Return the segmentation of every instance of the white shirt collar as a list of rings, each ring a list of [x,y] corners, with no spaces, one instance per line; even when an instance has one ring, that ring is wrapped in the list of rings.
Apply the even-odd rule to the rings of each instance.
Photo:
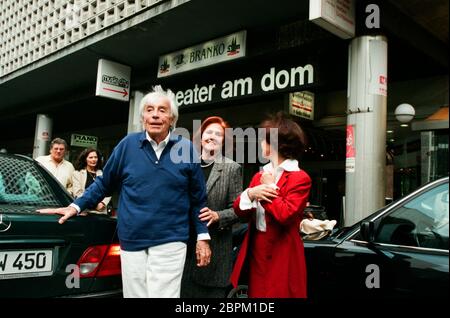
[[[160,147],[165,147],[167,144],[170,138],[171,133],[169,132],[164,140],[157,144],[156,141],[151,138],[147,131],[146,132],[146,137],[149,142],[154,145]]]
[[[47,157],[48,161],[55,164],[55,165],[59,165],[63,164],[65,160],[63,156],[62,160],[59,162],[55,161],[51,156],[52,155],[48,155]]]
[[[300,171],[298,161],[294,159],[285,159],[277,168],[277,172],[287,171],[291,172],[292,171]],[[265,172],[269,172],[273,173],[274,171],[272,162],[270,162],[262,167]]]

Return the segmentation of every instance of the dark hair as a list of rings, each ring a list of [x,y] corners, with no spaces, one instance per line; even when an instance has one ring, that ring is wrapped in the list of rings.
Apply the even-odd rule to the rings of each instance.
[[[64,139],[60,138],[55,138],[51,141],[50,145],[50,149],[52,149],[55,144],[60,144],[64,145],[66,151],[68,150],[68,146],[67,143]]]
[[[201,140],[203,134],[207,127],[212,124],[218,124],[223,128],[224,132],[224,138],[222,146],[222,154],[225,155],[224,151],[225,151],[226,140],[233,137],[232,136],[231,134],[227,134],[226,131],[227,128],[231,128],[229,124],[222,118],[218,116],[210,116],[203,120],[199,130],[195,133],[194,137],[194,141],[198,141]],[[200,145],[195,145],[199,148]],[[229,150],[233,150],[231,149],[226,149]],[[200,151],[200,149],[196,150]],[[229,144],[232,145],[232,143]]]
[[[286,159],[295,159],[299,160],[304,151],[306,142],[306,138],[305,134],[300,126],[283,112],[279,112],[269,116],[261,122],[260,128],[265,129],[265,141],[269,144],[271,144],[270,135],[270,128],[274,128],[278,129],[278,151],[279,155]]]
[[[93,152],[97,154],[98,159],[97,163],[95,167],[96,170],[102,169],[103,164],[102,160],[101,155],[98,150],[97,150],[93,148],[87,148],[81,152],[77,159],[75,163],[75,169],[78,170],[85,169],[87,165],[87,161],[86,160],[89,154]]]

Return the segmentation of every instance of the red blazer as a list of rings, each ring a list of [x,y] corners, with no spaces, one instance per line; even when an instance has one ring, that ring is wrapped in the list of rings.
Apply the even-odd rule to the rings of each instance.
[[[303,244],[299,232],[299,224],[302,218],[303,211],[307,203],[311,185],[311,180],[307,173],[301,170],[299,171],[284,171],[277,184],[279,188],[279,194],[271,203],[260,202],[265,210],[266,231],[265,238],[259,247],[262,263],[265,277],[262,283],[266,290],[258,293],[259,297],[267,297],[276,298],[283,297],[306,298],[306,269]],[[231,282],[235,288],[238,283],[246,258],[252,233],[256,230],[255,223],[255,209],[243,210],[239,209],[240,195],[235,201],[233,206],[236,214],[241,217],[249,217],[249,226],[236,261],[231,277]],[[260,185],[261,171],[252,178],[249,188]]]

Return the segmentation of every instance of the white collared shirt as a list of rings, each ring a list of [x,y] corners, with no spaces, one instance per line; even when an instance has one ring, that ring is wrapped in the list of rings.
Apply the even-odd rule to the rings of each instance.
[[[259,231],[266,232],[265,211],[261,204],[257,200],[251,201],[248,195],[248,188],[240,195],[240,201],[239,208],[242,210],[246,210],[256,208],[256,227]],[[275,178],[275,183],[270,185],[276,189],[279,187],[276,184],[280,179],[284,171],[300,171],[298,161],[293,159],[285,159],[275,170],[271,161],[262,168],[263,172],[268,172],[273,174]]]
[[[167,145],[171,134],[169,130],[169,132],[165,139],[158,144],[151,138],[147,131],[146,132],[146,137],[152,146],[153,150],[154,150],[158,160],[159,160],[161,155],[163,151]]]
[[[64,159],[59,163],[54,161],[51,157],[51,155],[47,155],[43,156],[38,156],[35,160],[41,163],[46,169],[50,171],[55,178],[68,190],[71,195],[72,193],[72,177],[74,170],[72,163]]]

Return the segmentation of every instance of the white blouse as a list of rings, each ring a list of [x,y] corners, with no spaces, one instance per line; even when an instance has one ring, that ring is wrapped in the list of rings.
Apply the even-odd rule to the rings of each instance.
[[[248,194],[248,188],[240,195],[240,201],[239,208],[242,210],[248,210],[256,207],[256,228],[262,232],[266,232],[265,210],[264,209],[258,200],[251,201]],[[300,171],[298,161],[293,159],[285,159],[275,170],[272,161],[261,168],[264,172],[268,172],[273,174],[275,178],[275,183],[269,185],[278,190],[278,186],[276,185],[280,179],[284,171]]]

